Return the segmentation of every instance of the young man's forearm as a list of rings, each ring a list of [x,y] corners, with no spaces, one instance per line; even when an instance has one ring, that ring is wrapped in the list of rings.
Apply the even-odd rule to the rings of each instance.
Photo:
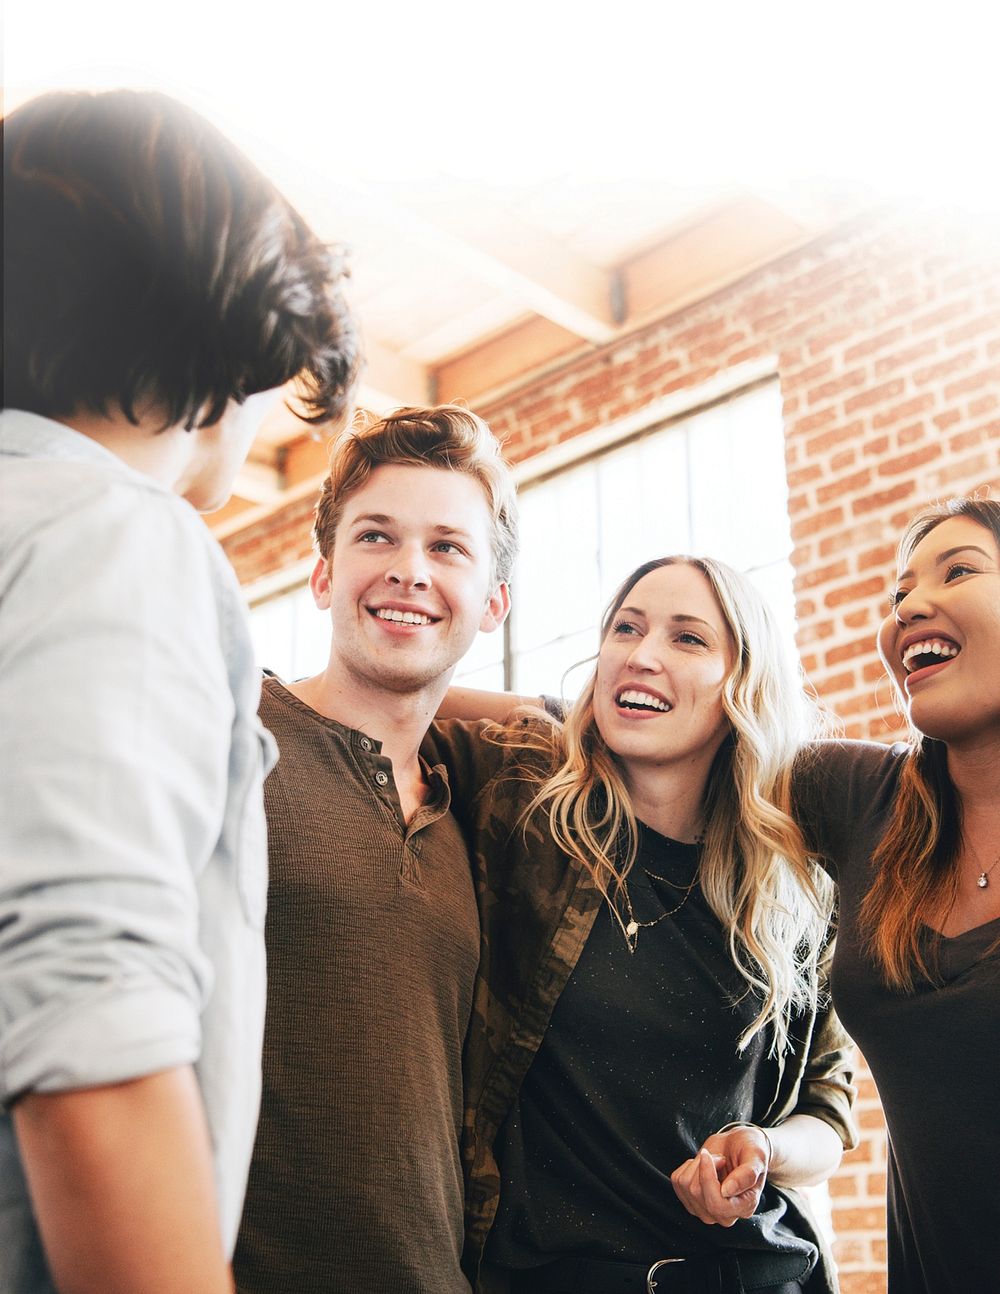
[[[22,1159],[51,1274],[60,1294],[231,1294],[233,1287],[219,1229],[209,1137],[196,1080],[189,1066],[114,1085],[54,1094],[28,1093],[15,1104],[13,1116]]]
[[[537,696],[524,696],[513,693],[451,686],[446,693],[437,712],[437,719],[455,719],[473,721],[486,719],[501,723],[505,722],[513,711],[521,707],[542,707],[542,698]]]

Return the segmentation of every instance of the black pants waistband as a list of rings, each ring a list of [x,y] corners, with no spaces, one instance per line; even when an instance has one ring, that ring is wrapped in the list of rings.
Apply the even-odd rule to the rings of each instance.
[[[651,1287],[654,1294],[749,1294],[753,1291],[768,1291],[772,1294],[800,1294],[801,1286],[797,1283],[809,1273],[809,1261],[803,1254],[757,1253],[744,1252],[738,1255],[731,1253],[715,1256],[645,1264],[620,1263],[593,1259],[566,1259],[528,1271],[511,1273],[511,1294],[648,1294]]]

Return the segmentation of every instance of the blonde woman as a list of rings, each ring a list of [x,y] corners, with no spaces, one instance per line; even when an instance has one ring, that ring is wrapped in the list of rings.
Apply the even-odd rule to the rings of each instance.
[[[603,622],[596,672],[563,727],[526,714],[493,734],[468,721],[438,724],[431,755],[446,762],[458,812],[474,842],[483,929],[482,960],[466,1068],[467,1273],[477,1289],[524,1292],[671,1290],[829,1294],[837,1285],[817,1229],[795,1188],[826,1179],[853,1141],[847,1039],[824,1001],[822,965],[831,907],[829,882],[807,859],[799,830],[786,812],[792,760],[806,734],[799,684],[789,672],[765,607],[749,583],[719,562],[677,556],[647,563],[625,580]],[[482,711],[480,693],[450,702]]]

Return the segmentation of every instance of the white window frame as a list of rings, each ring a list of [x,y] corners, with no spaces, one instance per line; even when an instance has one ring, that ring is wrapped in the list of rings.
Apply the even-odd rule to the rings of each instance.
[[[571,438],[518,464],[513,471],[519,490],[539,484],[646,438],[655,436],[765,386],[774,385],[780,394],[776,356],[765,356],[755,361],[733,367],[697,387],[673,393],[619,420]],[[511,616],[505,625],[504,689],[519,692],[538,690],[530,685],[526,689],[515,669],[514,628],[519,602],[515,571]],[[789,588],[788,651],[795,652],[794,636],[793,595]],[[561,678],[550,678],[543,684],[546,691],[558,691]],[[592,642],[583,649],[582,657],[596,652],[597,636],[595,628]],[[592,608],[595,625],[609,597],[603,596],[599,607]],[[665,554],[649,552],[644,558],[654,558]],[[791,540],[789,535],[788,550],[790,555]],[[628,573],[623,570],[616,579]]]

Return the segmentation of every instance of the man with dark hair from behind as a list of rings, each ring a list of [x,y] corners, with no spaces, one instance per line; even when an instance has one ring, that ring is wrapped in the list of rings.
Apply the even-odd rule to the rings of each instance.
[[[266,888],[261,782],[273,750],[256,717],[258,681],[236,579],[196,513],[224,503],[261,418],[293,377],[313,421],[338,419],[348,406],[357,368],[356,336],[339,289],[340,265],[275,188],[233,145],[194,112],[159,94],[118,91],[99,95],[56,93],[33,100],[4,121],[4,406],[0,426],[0,1287],[7,1294],[215,1294],[232,1289],[229,1269],[257,1116],[264,982],[262,931]]]

